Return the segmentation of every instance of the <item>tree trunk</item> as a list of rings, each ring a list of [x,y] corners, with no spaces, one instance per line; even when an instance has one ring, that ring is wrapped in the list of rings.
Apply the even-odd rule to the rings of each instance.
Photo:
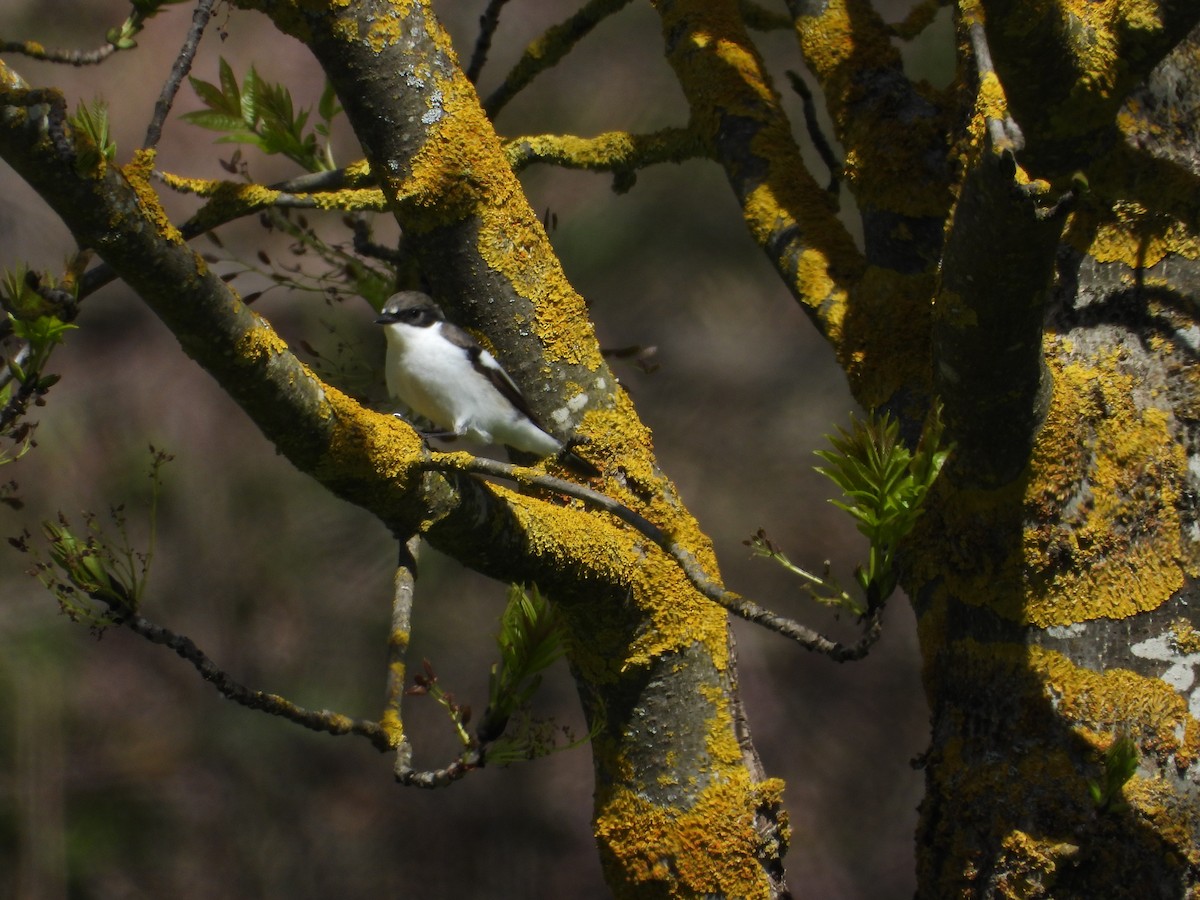
[[[1118,128],[1089,126],[1087,98],[1062,99],[1069,120],[1049,121],[1044,105],[1060,91],[1033,70],[1046,60],[1021,28],[1016,11],[987,25],[997,63],[1025,139],[1014,158],[1065,188],[1076,165],[1076,201],[1072,217],[1040,217],[1011,182],[1007,190],[981,187],[981,182],[1001,183],[1004,163],[982,164],[966,181],[948,241],[935,329],[935,376],[960,446],[915,542],[908,585],[919,620],[933,728],[918,838],[920,897],[1176,898],[1200,893],[1200,698],[1193,675],[1199,652],[1195,580],[1200,561],[1197,354],[1198,232],[1197,32],[1154,70],[1115,115]],[[1062,132],[1074,128],[1095,140],[1067,142]],[[1036,316],[1037,340],[1031,344],[1023,334]]]

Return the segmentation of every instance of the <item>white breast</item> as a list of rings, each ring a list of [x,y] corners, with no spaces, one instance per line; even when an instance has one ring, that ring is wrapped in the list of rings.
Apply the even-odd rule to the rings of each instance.
[[[445,341],[439,334],[439,325],[421,329],[403,325],[390,325],[385,329],[388,341],[386,377],[389,394],[439,428],[456,433],[482,444],[500,443],[542,456],[552,455],[561,449],[561,443],[523,415],[476,370],[466,351]],[[484,350],[481,361],[498,367],[494,359]]]

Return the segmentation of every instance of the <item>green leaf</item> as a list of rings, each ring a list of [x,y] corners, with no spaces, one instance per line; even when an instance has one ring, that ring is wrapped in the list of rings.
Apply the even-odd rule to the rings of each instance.
[[[338,103],[336,92],[331,82],[326,78],[325,86],[318,103],[318,114],[325,122],[329,122],[343,110]]]
[[[219,58],[219,73],[220,89],[225,101],[230,112],[242,113],[241,94],[236,79],[228,62],[223,56]]]
[[[211,110],[235,117],[240,121],[240,110],[236,108],[230,109],[225,96],[217,86],[211,83],[189,75],[189,82],[199,98]],[[197,113],[190,113],[183,116],[184,120],[191,121],[188,116],[193,116]]]
[[[218,131],[242,132],[257,137],[253,132],[244,132],[245,124],[240,116],[217,110],[203,110],[186,113],[182,115],[180,119],[196,126]]]
[[[819,450],[814,453],[827,464],[815,468],[843,491],[844,499],[829,501],[852,516],[858,529],[869,541],[868,565],[856,569],[856,579],[867,594],[871,609],[894,591],[898,581],[893,567],[896,547],[911,531],[921,512],[924,501],[950,450],[938,446],[942,435],[939,405],[935,405],[929,414],[916,451],[911,453],[900,439],[898,422],[886,414],[878,416],[870,412],[865,420],[854,419],[849,430],[839,427],[836,434],[826,436],[833,450]]]
[[[243,82],[241,89],[241,110],[244,121],[253,127],[259,118],[259,98],[261,81],[255,68],[252,65]]]
[[[489,683],[489,718],[505,720],[518,708],[529,703],[541,682],[541,673],[565,653],[561,627],[553,608],[535,587],[527,591],[518,585],[513,585],[510,590],[497,641],[502,661],[493,666]]]

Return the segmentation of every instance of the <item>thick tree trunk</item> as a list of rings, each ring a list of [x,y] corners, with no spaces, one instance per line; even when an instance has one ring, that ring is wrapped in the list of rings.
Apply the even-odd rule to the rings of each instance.
[[[1197,44],[1194,35],[1124,104],[1097,157],[1035,129],[1063,128],[1013,106],[1029,150],[1015,159],[1037,159],[1045,172],[1080,166],[1090,184],[1049,254],[1036,248],[1048,221],[1030,214],[1026,226],[1005,223],[1023,203],[1015,187],[976,207],[969,176],[947,250],[938,328],[982,336],[974,367],[963,355],[939,354],[939,381],[963,443],[922,526],[909,584],[919,621],[933,725],[918,843],[921,897],[1175,898],[1200,894],[1200,696],[1194,684],[1200,649],[1197,615],[1200,383],[1197,379],[1198,193],[1200,119],[1196,114]],[[1039,82],[1003,32],[1013,21],[988,23],[998,68],[1029,97]],[[1009,366],[1014,354],[1031,350],[1013,328],[1031,310],[1038,315],[1044,388],[1030,388],[1029,365]],[[950,251],[961,234],[972,235],[962,252],[989,255],[998,266],[986,282],[974,282],[981,270]],[[1001,342],[988,351],[979,324]],[[1124,769],[1121,755],[1131,749],[1137,760]],[[1045,291],[1030,290],[1028,279],[1043,279]],[[1010,234],[1023,249],[1007,253]],[[1054,279],[1036,271],[1052,263]]]

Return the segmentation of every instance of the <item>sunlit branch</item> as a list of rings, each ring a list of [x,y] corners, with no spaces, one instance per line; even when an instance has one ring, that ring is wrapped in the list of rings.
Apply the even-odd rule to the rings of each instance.
[[[876,610],[863,620],[863,637],[854,645],[846,645],[828,638],[818,632],[791,619],[781,616],[726,588],[707,574],[692,553],[644,518],[613,499],[590,488],[527,468],[480,457],[473,457],[462,454],[434,454],[417,462],[418,468],[446,472],[462,472],[489,476],[548,490],[571,497],[615,516],[652,541],[675,561],[694,588],[705,597],[737,616],[790,639],[807,649],[822,653],[839,662],[859,659],[866,655],[881,633],[880,611]]]
[[[688,127],[672,127],[648,134],[634,134],[620,131],[608,132],[589,138],[566,135],[540,135],[514,138],[505,144],[505,153],[511,166],[518,172],[533,164],[548,164],[570,169],[613,172],[617,176],[615,188],[628,189],[632,184],[635,170],[666,162],[680,162],[705,155],[702,144],[694,130]]]
[[[209,198],[208,202],[178,229],[185,240],[191,240],[230,222],[273,208],[286,208],[352,212],[369,211],[382,211],[387,207],[382,192],[374,188],[347,188],[311,193],[291,193],[273,188],[237,182],[186,178],[156,171],[156,176],[169,187],[183,193]],[[81,282],[79,300],[112,282],[117,276],[107,264],[102,263],[89,270]],[[346,183],[345,171],[340,171],[341,183]]]

